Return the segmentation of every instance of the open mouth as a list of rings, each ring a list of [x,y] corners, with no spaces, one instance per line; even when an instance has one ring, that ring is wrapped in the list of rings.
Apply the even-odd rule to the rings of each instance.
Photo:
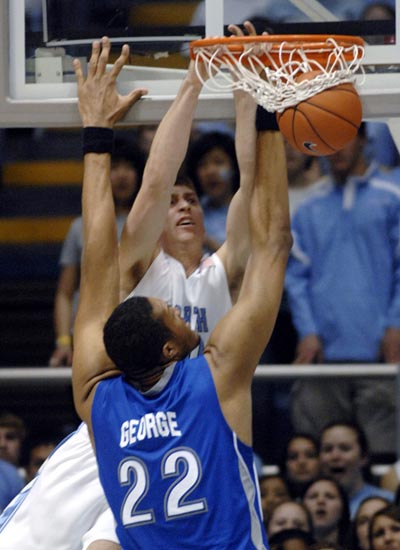
[[[186,219],[182,219],[184,220],[179,221],[177,225],[178,227],[185,226],[183,227],[192,226],[194,225],[192,221],[193,220]]]

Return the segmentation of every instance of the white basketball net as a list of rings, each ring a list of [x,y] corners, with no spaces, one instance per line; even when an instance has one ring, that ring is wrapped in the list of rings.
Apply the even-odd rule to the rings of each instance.
[[[324,90],[345,82],[353,82],[357,79],[355,73],[360,70],[363,75],[361,63],[365,49],[360,45],[341,46],[332,38],[327,38],[325,47],[323,43],[317,46],[305,43],[300,47],[293,48],[289,42],[282,42],[279,46],[279,52],[273,56],[268,52],[272,47],[271,43],[257,43],[248,46],[240,56],[232,54],[225,44],[193,48],[197,73],[206,88],[212,91],[230,91],[241,89],[251,94],[257,103],[270,112],[280,112]],[[310,71],[321,72],[309,80],[295,81],[299,76]],[[322,52],[326,52],[327,58],[323,65],[311,56]],[[205,64],[209,78],[204,81],[199,70],[199,63]],[[270,67],[258,58],[261,52],[269,59]]]

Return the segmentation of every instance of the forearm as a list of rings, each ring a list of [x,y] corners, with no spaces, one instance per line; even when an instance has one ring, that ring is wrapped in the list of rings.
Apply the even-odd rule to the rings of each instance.
[[[63,293],[57,293],[55,300],[54,315],[54,324],[56,340],[61,337],[63,337],[71,334],[72,316],[73,303],[71,298]]]
[[[234,95],[236,120],[235,137],[235,144],[236,152],[240,173],[240,186],[247,199],[250,197],[255,175],[256,153],[257,134],[255,125],[257,104],[254,100],[248,93],[241,90],[235,90]]]
[[[173,103],[161,122],[158,128],[151,147],[144,174],[144,180],[150,180],[151,185],[157,185],[157,187],[170,189],[175,182],[176,176],[186,154],[194,115],[202,85],[196,76],[193,69],[189,69],[188,75],[183,82],[179,91]]]
[[[226,225],[226,245],[221,255],[231,287],[240,287],[241,281],[246,265],[250,246],[248,218],[249,204],[251,194],[254,183],[256,159],[256,131],[255,124],[256,104],[251,96],[245,92],[239,90],[234,93],[236,117],[235,144],[236,152],[240,174],[240,188],[236,193],[231,202],[228,213]]]
[[[72,300],[62,292],[58,292],[56,296],[54,312],[55,334],[55,347],[49,361],[49,367],[70,366],[72,363],[72,338],[71,334],[72,312]]]
[[[120,282],[114,283],[115,271],[118,264],[118,255],[117,233],[114,206],[110,181],[110,155],[90,153],[84,156],[84,178],[82,196],[83,230],[83,240],[82,273],[81,282],[89,283],[92,289],[97,288],[111,291],[111,287],[107,287],[107,281],[101,281],[98,275],[98,266],[104,263],[108,269],[104,268],[102,278],[110,272],[113,286],[117,284],[117,291]]]
[[[250,229],[252,252],[269,244],[274,240],[278,241],[282,238],[291,242],[286,160],[283,138],[279,132],[267,130],[258,132],[257,143],[257,162],[255,186],[250,205]]]

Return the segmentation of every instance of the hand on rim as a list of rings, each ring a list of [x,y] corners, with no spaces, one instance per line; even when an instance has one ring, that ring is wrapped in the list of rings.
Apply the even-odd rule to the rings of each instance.
[[[265,44],[259,43],[249,43],[244,45],[243,52],[251,53],[252,57],[256,58],[265,51]],[[245,32],[237,25],[233,24],[228,25],[228,29],[232,34],[232,36],[243,37],[241,36],[246,36]],[[243,24],[248,36],[257,36],[256,30],[254,26],[250,21],[246,20]],[[264,67],[261,63],[258,69],[258,74],[260,74]],[[263,36],[268,35],[268,32],[263,32],[262,34]],[[233,73],[234,77],[236,75]]]

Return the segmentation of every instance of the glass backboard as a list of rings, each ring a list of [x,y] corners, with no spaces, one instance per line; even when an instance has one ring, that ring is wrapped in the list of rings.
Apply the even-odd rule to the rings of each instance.
[[[390,122],[398,117],[400,86],[399,64],[400,60],[399,0],[387,0],[388,10],[371,10],[371,0],[280,0],[177,0],[106,0],[99,2],[91,0],[1,0],[0,5],[1,44],[0,71],[0,125],[4,127],[79,126],[79,119],[76,102],[76,88],[72,66],[73,57],[88,58],[92,40],[106,34],[110,37],[117,55],[122,43],[127,42],[131,45],[131,57],[129,65],[120,76],[119,83],[122,92],[137,86],[149,88],[149,95],[136,106],[124,121],[127,125],[158,122],[166,111],[177,91],[187,68],[189,41],[206,36],[221,36],[228,33],[227,24],[231,22],[240,24],[245,18],[253,20],[259,32],[266,28],[277,34],[355,34],[364,38],[367,45],[364,65],[365,75],[358,78],[358,87],[363,103],[364,119],[376,119]],[[202,93],[196,115],[197,120],[232,119],[234,115],[231,93],[209,92],[205,89]]]

